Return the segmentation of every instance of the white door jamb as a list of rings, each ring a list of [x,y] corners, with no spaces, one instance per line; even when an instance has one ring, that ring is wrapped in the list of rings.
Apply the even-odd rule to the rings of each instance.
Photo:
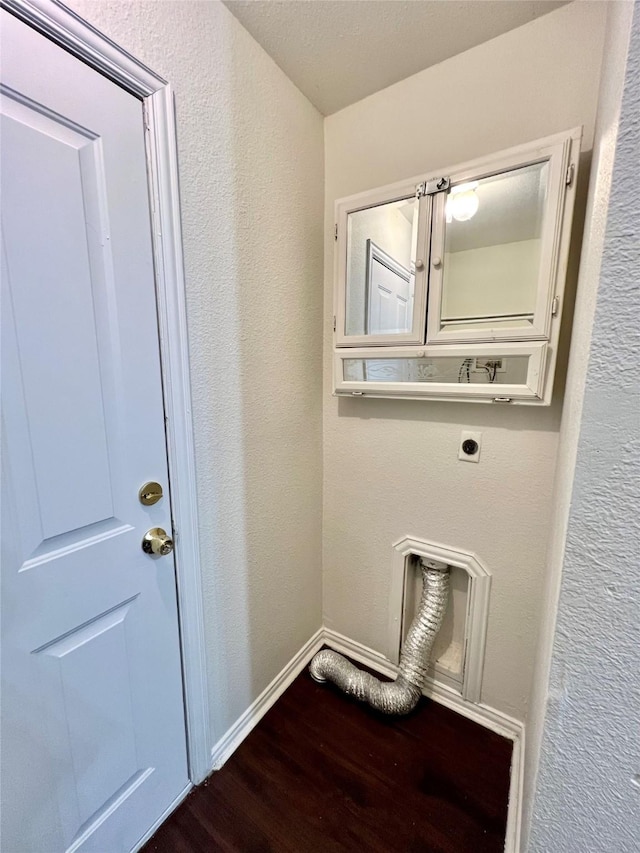
[[[200,561],[186,310],[178,179],[176,133],[173,94],[169,84],[115,44],[57,0],[0,0],[1,6],[142,101],[144,113],[157,303],[174,533],[189,768],[190,779],[196,784],[206,778],[211,769],[211,752]]]

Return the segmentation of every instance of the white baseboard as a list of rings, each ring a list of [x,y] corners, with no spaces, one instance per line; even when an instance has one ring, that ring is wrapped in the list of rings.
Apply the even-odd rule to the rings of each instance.
[[[324,642],[324,633],[322,628],[317,631],[265,689],[252,704],[213,747],[211,753],[211,769],[216,771],[220,769],[265,714],[275,703],[309,662],[313,656],[322,646]]]
[[[214,746],[211,753],[211,770],[219,770],[269,709],[270,709],[309,662],[315,653],[325,645],[389,678],[395,678],[399,669],[380,653],[331,629],[321,628],[308,641],[236,722]],[[523,763],[525,736],[523,723],[489,706],[464,700],[459,693],[447,685],[429,679],[423,692],[426,696],[494,732],[513,741],[509,803],[505,848],[505,853],[519,853],[521,825],[523,777]]]
[[[473,703],[464,699],[449,686],[428,679],[424,691],[424,695],[487,728],[513,741],[508,815],[505,846],[505,853],[519,853],[520,845],[523,776],[523,763],[525,736],[524,724],[502,712],[481,703]],[[325,628],[323,634],[324,644],[387,677],[395,678],[399,668],[393,664],[382,654],[333,630]]]

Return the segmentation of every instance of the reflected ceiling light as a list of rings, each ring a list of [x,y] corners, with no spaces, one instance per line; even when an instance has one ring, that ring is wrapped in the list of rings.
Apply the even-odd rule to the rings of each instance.
[[[446,203],[446,222],[451,223],[452,219],[462,222],[471,219],[476,213],[479,207],[479,200],[476,191],[479,182],[475,182],[463,183],[452,188]]]

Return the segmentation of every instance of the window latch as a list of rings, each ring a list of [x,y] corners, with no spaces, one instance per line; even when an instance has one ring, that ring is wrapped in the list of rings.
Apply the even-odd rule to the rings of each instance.
[[[441,192],[447,191],[450,187],[450,178],[445,176],[441,176],[426,181],[421,184],[417,185],[416,192],[417,197],[419,198],[424,195],[432,195]]]

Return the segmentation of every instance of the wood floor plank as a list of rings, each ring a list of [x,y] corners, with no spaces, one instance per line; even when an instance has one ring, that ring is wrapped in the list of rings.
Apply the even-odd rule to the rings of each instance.
[[[330,685],[318,685],[304,671],[245,740],[223,768],[192,792],[144,848],[143,853],[353,853],[499,853],[504,847],[512,743],[430,700],[422,699],[416,711],[406,717],[386,717],[345,696]]]

